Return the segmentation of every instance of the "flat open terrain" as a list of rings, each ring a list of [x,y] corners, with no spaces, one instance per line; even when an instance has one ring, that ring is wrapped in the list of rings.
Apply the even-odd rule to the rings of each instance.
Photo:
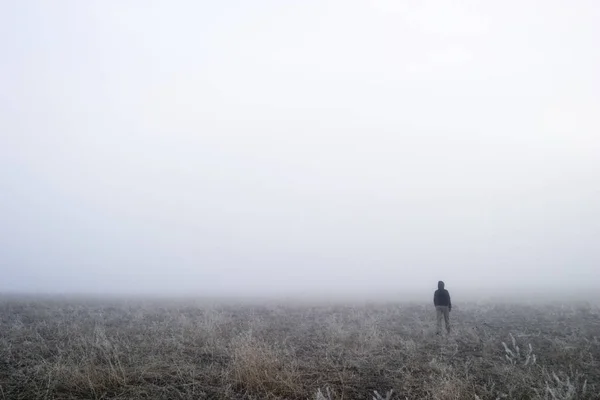
[[[379,303],[375,304],[242,303],[192,300],[86,300],[6,298],[0,301],[0,399],[196,399],[211,398],[234,399],[377,399],[376,390],[384,399],[389,390],[393,399],[600,399],[600,308],[590,304],[544,305],[460,304],[450,313],[455,329],[450,336],[436,337],[433,306],[426,304]]]

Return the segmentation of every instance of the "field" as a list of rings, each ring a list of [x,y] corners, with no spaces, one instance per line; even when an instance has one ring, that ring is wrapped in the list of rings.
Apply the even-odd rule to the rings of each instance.
[[[247,302],[196,300],[4,298],[0,302],[0,399],[7,399],[339,399],[600,399],[600,310],[598,306],[582,303],[540,305],[475,303],[457,305],[451,314],[454,330],[450,335],[435,336],[435,316],[430,304],[370,303]]]

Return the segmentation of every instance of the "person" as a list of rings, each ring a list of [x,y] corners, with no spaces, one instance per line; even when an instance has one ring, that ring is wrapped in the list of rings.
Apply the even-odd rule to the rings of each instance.
[[[446,329],[449,334],[450,331],[449,313],[452,307],[451,300],[449,292],[445,289],[445,285],[443,281],[438,281],[438,290],[435,291],[434,296],[434,305],[436,309],[437,325],[437,332],[438,336],[441,332],[442,324],[442,317],[444,320]]]

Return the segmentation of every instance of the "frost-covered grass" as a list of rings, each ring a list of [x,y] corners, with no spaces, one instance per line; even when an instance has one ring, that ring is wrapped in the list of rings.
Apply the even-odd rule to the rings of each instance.
[[[584,304],[550,305],[457,304],[451,314],[455,329],[450,336],[435,336],[435,314],[432,306],[394,303],[364,304],[279,304],[272,302],[238,304],[188,300],[184,301],[17,299],[13,298],[0,301],[0,399],[155,399],[343,399],[598,399],[600,390],[600,308]]]

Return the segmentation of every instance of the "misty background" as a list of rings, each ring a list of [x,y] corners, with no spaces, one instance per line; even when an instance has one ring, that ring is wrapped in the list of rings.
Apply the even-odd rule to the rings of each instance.
[[[0,292],[236,295],[423,294],[427,302],[441,278],[456,299],[465,293],[579,291],[592,289],[600,279],[600,103],[600,4],[593,0],[476,2],[418,1],[168,1],[2,1],[0,12]]]

